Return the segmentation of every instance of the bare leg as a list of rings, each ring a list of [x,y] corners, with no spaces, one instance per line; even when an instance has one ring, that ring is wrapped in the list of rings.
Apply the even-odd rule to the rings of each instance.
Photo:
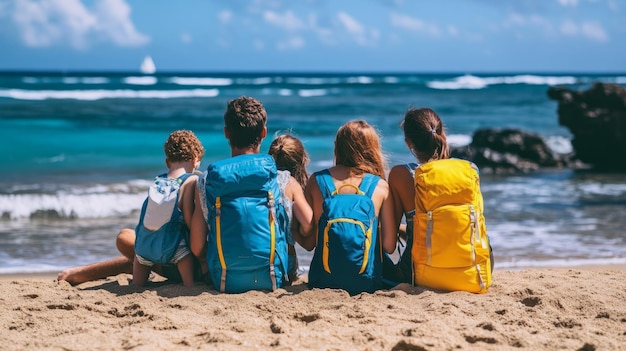
[[[136,258],[135,258],[134,262],[132,266],[133,277],[132,284],[138,286],[143,286],[146,282],[148,279],[151,270],[150,267],[140,264]]]
[[[122,229],[116,239],[116,244],[118,249],[123,256],[118,257],[108,260],[83,266],[69,268],[59,273],[57,277],[57,281],[66,281],[73,285],[104,278],[123,273],[132,273],[132,269],[134,257],[134,250],[135,232],[131,229]]]
[[[136,235],[134,230],[126,228],[120,231],[116,239],[116,245],[119,252],[126,257],[132,262],[134,259],[135,254],[134,247]]]
[[[290,284],[293,284],[298,278],[297,272],[298,272],[299,265],[296,251],[294,245],[288,245],[288,257],[294,257],[295,261],[294,265],[296,266],[292,268],[294,268],[292,272],[291,262],[289,263],[288,270],[288,277]]]
[[[193,255],[189,254],[183,258],[177,263],[177,267],[181,276],[184,286],[194,286],[194,268]]]
[[[123,273],[132,273],[132,262],[128,260],[125,256],[121,256],[112,259],[87,265],[83,266],[69,268],[59,273],[57,279],[59,281],[68,281],[71,285],[75,285],[90,281],[106,278],[106,277],[116,275]]]

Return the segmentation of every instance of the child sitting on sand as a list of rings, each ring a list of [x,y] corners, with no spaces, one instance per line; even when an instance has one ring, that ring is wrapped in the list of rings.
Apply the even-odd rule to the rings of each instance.
[[[313,234],[303,239],[301,245],[308,250],[315,250],[310,266],[308,284],[309,288],[337,288],[346,290],[352,295],[364,292],[371,292],[382,288],[382,261],[378,225],[378,217],[384,202],[388,195],[388,185],[385,179],[386,162],[382,151],[378,134],[372,126],[363,120],[354,120],[346,123],[338,129],[335,141],[335,166],[315,173],[308,181],[305,192],[307,199],[312,206],[314,217]]]
[[[140,220],[136,228],[135,255],[133,266],[133,284],[141,286],[147,281],[152,266],[156,264],[175,264],[185,286],[192,286],[194,282],[194,258],[189,247],[189,229],[194,208],[194,199],[197,177],[194,173],[204,153],[204,148],[198,139],[191,131],[181,130],[170,134],[164,146],[166,164],[169,172],[157,176],[142,209]]]
[[[383,235],[383,246],[387,254],[393,254],[400,241],[396,233],[407,233],[403,239],[406,243],[404,251],[399,253],[399,259],[396,263],[386,254],[384,258],[383,273],[386,285],[391,286],[401,283],[410,283],[449,291],[464,290],[474,292],[485,292],[491,282],[491,271],[493,266],[483,213],[483,206],[478,169],[472,162],[450,158],[450,151],[443,123],[435,111],[429,108],[410,108],[405,114],[402,124],[406,145],[419,162],[393,166],[388,177],[390,193],[389,201],[385,202],[381,220]],[[403,230],[401,220],[404,215],[407,229]]]
[[[133,273],[133,263],[135,259],[135,251],[136,233],[134,229],[124,227],[116,237],[116,247],[122,255],[118,257],[82,266],[71,267],[58,273],[57,281],[66,281],[72,285],[75,285],[124,273]],[[182,169],[177,172],[184,173],[190,173],[194,171],[203,156],[205,151],[201,143],[191,131],[175,131],[168,137],[168,141],[164,144],[167,164],[167,156],[171,153],[172,161],[183,163]],[[194,209],[193,195],[195,191],[197,176],[193,175],[185,181],[180,193],[182,197],[179,202],[185,221],[185,226],[189,225],[189,219]],[[180,282],[182,277],[175,265],[151,265],[151,270],[173,282]],[[203,279],[198,261],[193,259],[196,280]],[[140,272],[144,279],[144,283],[147,277],[147,272]],[[174,169],[176,165],[172,163],[168,168]],[[141,279],[134,279],[137,284]],[[167,213],[169,219],[171,213]],[[167,150],[173,148],[171,152]]]
[[[287,233],[288,253],[288,273],[289,279],[292,283],[297,279],[298,263],[295,246],[294,232],[296,237],[302,232],[307,233],[311,230],[313,213],[311,208],[304,197],[303,190],[308,179],[308,174],[306,168],[310,160],[306,151],[301,141],[297,138],[288,134],[283,134],[276,137],[272,142],[269,149],[268,154],[272,155],[276,162],[277,167],[279,171],[278,181],[281,189],[281,198],[289,220]],[[296,220],[293,221],[294,214]]]

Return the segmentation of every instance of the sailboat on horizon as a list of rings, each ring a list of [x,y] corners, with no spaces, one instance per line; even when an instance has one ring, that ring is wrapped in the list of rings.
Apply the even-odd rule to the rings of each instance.
[[[156,67],[154,62],[150,55],[146,55],[148,56],[145,56],[140,66],[140,71],[144,74],[154,74],[156,71]]]

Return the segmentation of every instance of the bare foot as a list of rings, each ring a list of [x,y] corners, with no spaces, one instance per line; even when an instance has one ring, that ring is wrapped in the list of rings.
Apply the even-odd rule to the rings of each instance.
[[[75,268],[70,268],[62,271],[58,273],[57,277],[57,281],[62,282],[60,281],[65,281],[69,283],[73,286],[81,283],[85,281],[85,280],[81,281],[79,272],[80,271],[79,267],[73,267]]]

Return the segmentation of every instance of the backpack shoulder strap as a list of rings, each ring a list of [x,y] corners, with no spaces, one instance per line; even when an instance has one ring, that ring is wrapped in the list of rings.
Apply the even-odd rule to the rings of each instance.
[[[192,174],[193,173],[185,173],[183,174],[177,178],[177,180],[181,186]]]
[[[414,178],[415,170],[419,165],[416,163],[408,163],[403,165],[405,166],[405,167]]]
[[[366,195],[371,198],[376,188],[377,184],[380,179],[380,177],[369,173],[366,173],[363,178],[360,185],[359,186],[359,190],[361,190]]]
[[[167,178],[167,173],[163,173],[161,174],[160,174],[154,177],[154,181],[158,180],[159,178],[163,178],[167,179],[168,177]]]
[[[331,196],[331,195],[336,189],[330,173],[327,168],[323,170],[315,173],[315,178],[318,184],[318,186],[322,194],[323,198],[327,198]]]

